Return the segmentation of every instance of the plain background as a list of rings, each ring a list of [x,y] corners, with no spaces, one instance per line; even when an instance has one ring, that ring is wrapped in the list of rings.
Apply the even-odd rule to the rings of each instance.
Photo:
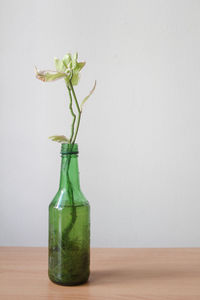
[[[79,101],[87,95],[96,79],[98,85],[93,96],[88,100],[83,113],[78,139],[80,152],[79,163],[82,190],[91,204],[91,245],[99,247],[191,247],[200,246],[200,134],[200,1],[190,0],[186,1],[180,0],[136,0],[83,0],[30,0],[0,0],[0,128],[0,245],[15,246],[47,246],[48,230],[48,206],[58,188],[60,165],[60,145],[50,141],[48,137],[55,134],[69,134],[71,121],[68,111],[68,100],[64,82],[44,83],[35,79],[34,64],[40,69],[54,69],[53,59],[55,55],[61,59],[65,53],[78,51],[80,61],[87,61],[77,91]]]

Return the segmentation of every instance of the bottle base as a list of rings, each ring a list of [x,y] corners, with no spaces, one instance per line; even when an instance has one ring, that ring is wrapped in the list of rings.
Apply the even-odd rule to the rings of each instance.
[[[89,275],[86,279],[75,282],[63,282],[59,280],[57,280],[48,276],[51,282],[52,282],[58,285],[67,286],[75,286],[84,284],[88,282],[89,280]]]

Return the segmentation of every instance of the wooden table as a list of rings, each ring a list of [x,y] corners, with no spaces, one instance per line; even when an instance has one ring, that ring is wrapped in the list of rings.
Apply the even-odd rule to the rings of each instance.
[[[47,248],[31,247],[0,247],[0,300],[39,300],[43,299],[62,300],[66,299],[81,300],[91,299],[96,300],[106,299],[111,300],[125,300],[129,299],[134,300],[200,300],[200,249],[196,248],[168,249],[148,249],[120,248],[116,249],[101,248],[91,249],[91,274],[89,282],[83,285],[72,287],[60,286],[53,283],[48,279],[47,270]]]

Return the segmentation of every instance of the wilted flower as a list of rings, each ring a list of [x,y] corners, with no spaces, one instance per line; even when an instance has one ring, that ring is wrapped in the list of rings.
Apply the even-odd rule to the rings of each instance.
[[[63,78],[65,81],[68,90],[69,96],[69,108],[73,119],[71,127],[71,135],[69,139],[65,136],[61,135],[52,136],[49,138],[60,143],[65,143],[74,144],[76,140],[81,118],[82,110],[84,104],[92,94],[94,92],[96,85],[96,80],[93,87],[89,94],[82,101],[80,105],[78,102],[75,91],[73,86],[77,85],[79,81],[79,76],[80,72],[85,65],[85,62],[77,62],[78,57],[78,53],[75,53],[73,56],[69,53],[64,56],[62,60],[58,59],[59,58],[54,58],[55,65],[56,71],[45,70],[41,71],[35,67],[36,74],[36,78],[44,82],[49,82],[57,80]],[[76,107],[78,116],[77,116],[73,109],[73,105],[77,106]],[[74,128],[76,124],[76,129]]]
[[[45,82],[54,81],[61,78],[65,77],[67,75],[64,73],[62,73],[54,71],[41,71],[37,70],[36,66],[35,68],[36,72],[36,78],[37,78],[42,81]]]
[[[70,53],[69,53],[64,56],[62,60],[55,58],[54,59],[56,70],[57,71],[39,71],[35,66],[36,72],[36,78],[37,78],[42,81],[47,82],[54,81],[58,79],[63,78],[65,79],[67,85],[69,85],[70,80],[72,85],[77,85],[79,80],[79,73],[84,66],[86,62],[79,62],[77,61],[78,55],[77,53],[73,54],[73,59]]]

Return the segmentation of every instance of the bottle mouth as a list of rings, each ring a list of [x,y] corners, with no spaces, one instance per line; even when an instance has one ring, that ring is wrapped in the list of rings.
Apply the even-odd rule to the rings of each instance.
[[[78,151],[78,144],[75,143],[75,144],[62,143],[61,148],[61,155],[69,155],[76,154],[80,153]]]

